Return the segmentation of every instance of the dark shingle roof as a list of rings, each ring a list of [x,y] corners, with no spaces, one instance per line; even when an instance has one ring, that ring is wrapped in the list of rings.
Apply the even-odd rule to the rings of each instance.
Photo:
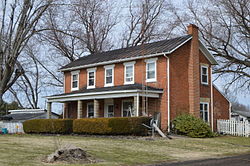
[[[74,67],[87,65],[91,64],[104,62],[109,61],[124,59],[129,58],[138,57],[140,56],[153,54],[165,52],[170,52],[182,44],[186,41],[191,38],[191,35],[186,35],[184,36],[183,36],[167,40],[158,41],[158,42],[149,43],[142,45],[131,47],[113,50],[99,53],[91,54],[87,56],[82,57],[77,60],[74,61],[61,68],[62,69],[60,70]]]
[[[88,89],[85,87],[77,91],[69,92],[71,93],[64,93],[51,96],[50,97],[62,96],[74,94],[78,94],[89,93],[98,92],[102,93],[100,92],[110,91],[114,91],[131,90],[141,90],[143,89],[142,84],[133,84],[129,85],[125,85],[109,87],[104,87],[98,88]],[[143,88],[147,88],[147,90],[156,91],[162,91],[163,89],[156,88],[148,86],[147,86]]]

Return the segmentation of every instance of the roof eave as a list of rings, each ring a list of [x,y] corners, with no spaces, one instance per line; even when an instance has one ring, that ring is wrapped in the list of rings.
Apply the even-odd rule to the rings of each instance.
[[[199,39],[200,46],[199,44],[199,46],[201,51],[206,57],[212,65],[218,65],[218,63],[214,57],[209,51],[202,41]]]

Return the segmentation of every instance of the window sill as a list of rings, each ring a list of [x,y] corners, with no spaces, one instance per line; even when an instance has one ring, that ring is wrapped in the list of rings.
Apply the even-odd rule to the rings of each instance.
[[[105,84],[104,87],[109,87],[114,86],[114,84]]]
[[[206,83],[200,83],[203,85],[208,86],[210,84]]]
[[[95,86],[88,86],[87,89],[91,89],[95,88]]]
[[[125,82],[124,85],[134,84],[134,82]]]
[[[147,83],[151,83],[156,82],[158,81],[154,79],[155,80],[146,80]]]
[[[72,88],[71,91],[75,91],[79,90],[79,88]]]

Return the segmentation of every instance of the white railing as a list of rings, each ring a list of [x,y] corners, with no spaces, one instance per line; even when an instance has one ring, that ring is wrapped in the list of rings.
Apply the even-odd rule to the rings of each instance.
[[[3,128],[7,128],[9,134],[10,133],[12,134],[17,133],[24,133],[23,128],[23,124],[20,122],[5,122],[3,123],[2,123],[1,127]]]
[[[240,136],[249,137],[250,135],[250,123],[248,121],[240,122],[233,120],[217,120],[217,129],[219,133],[232,135],[236,136]]]

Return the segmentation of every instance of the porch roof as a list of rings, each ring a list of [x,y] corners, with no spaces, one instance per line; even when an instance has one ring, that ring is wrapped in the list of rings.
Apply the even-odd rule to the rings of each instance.
[[[68,93],[64,93],[55,95],[49,96],[46,97],[49,103],[50,102],[62,102],[71,101],[82,100],[97,99],[114,98],[138,96],[145,96],[155,98],[159,98],[159,94],[163,93],[163,89],[153,87],[149,86],[144,86],[144,88],[142,84],[133,84],[129,85],[125,85],[108,87],[104,87],[98,88],[88,89],[85,87],[79,90]]]

